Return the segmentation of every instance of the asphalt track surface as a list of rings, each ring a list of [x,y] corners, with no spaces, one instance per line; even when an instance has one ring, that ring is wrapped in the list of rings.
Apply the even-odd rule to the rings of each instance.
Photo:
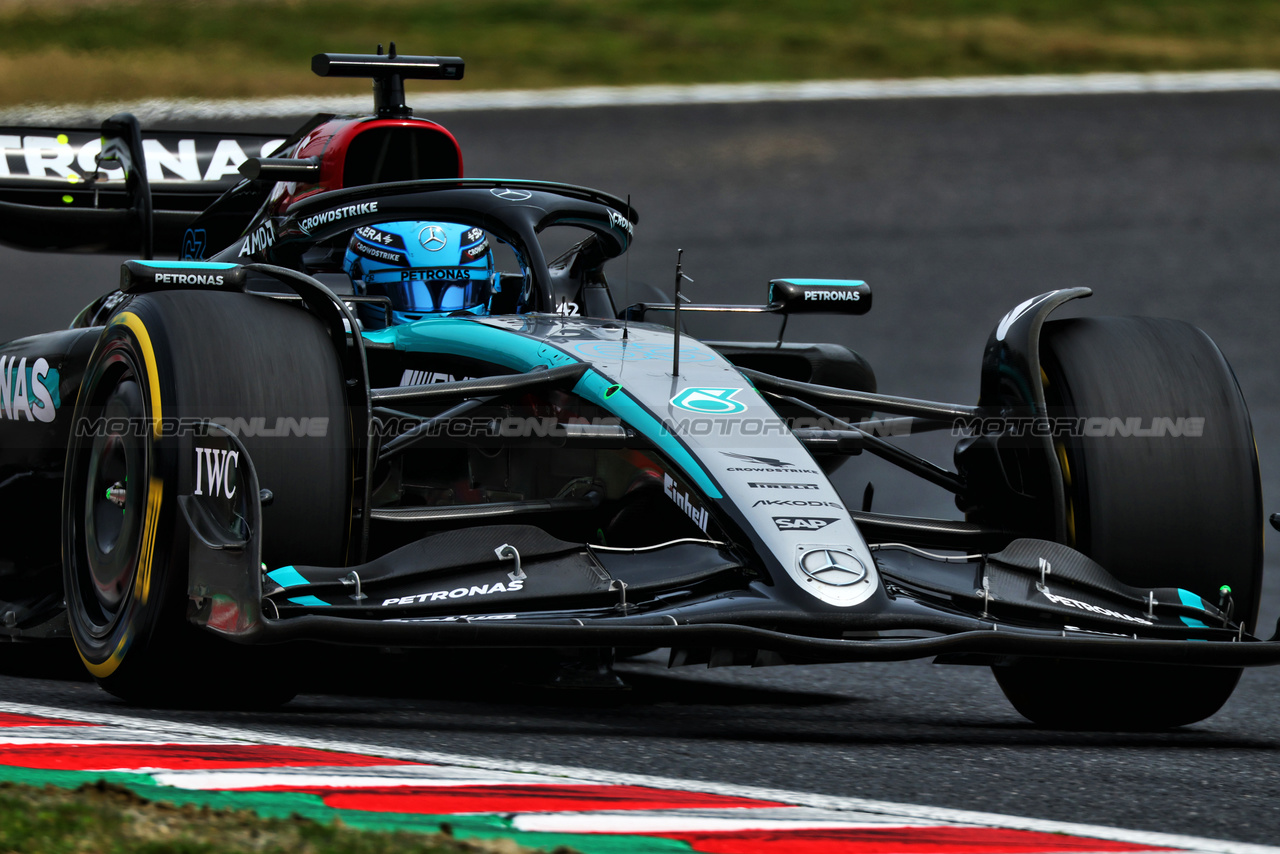
[[[755,302],[772,276],[865,278],[875,290],[875,308],[863,318],[793,320],[787,338],[846,341],[871,359],[884,392],[967,402],[977,399],[979,354],[992,326],[1007,309],[1044,290],[1087,284],[1096,294],[1062,314],[1145,314],[1188,319],[1208,331],[1231,360],[1254,416],[1268,512],[1280,511],[1280,397],[1275,330],[1280,298],[1280,93],[1225,93],[540,110],[435,116],[461,140],[469,174],[561,180],[631,196],[642,217],[628,271],[613,270],[614,284],[670,286],[676,247],[682,247],[695,299]],[[315,671],[300,698],[276,713],[155,712],[157,716],[417,748],[855,796],[1271,844],[1280,842],[1280,670],[1248,671],[1227,708],[1205,723],[1164,734],[1090,734],[1036,730],[1006,704],[988,670],[915,663],[738,670],[666,670],[655,656],[622,665],[632,690],[612,696],[542,691],[485,676],[486,665],[451,671],[416,656],[381,656],[370,662],[317,649]],[[63,325],[88,299],[113,285],[117,259],[5,252],[0,340]],[[50,661],[24,663],[5,650],[0,693],[13,700],[121,712],[119,703]],[[857,497],[868,478],[876,483],[876,510],[928,514],[952,513],[949,498],[863,456],[849,464],[839,483]],[[1280,613],[1280,536],[1271,533],[1261,626],[1272,627]],[[942,437],[913,437],[907,447],[947,462],[951,444]],[[720,320],[703,335],[749,337],[752,330]]]

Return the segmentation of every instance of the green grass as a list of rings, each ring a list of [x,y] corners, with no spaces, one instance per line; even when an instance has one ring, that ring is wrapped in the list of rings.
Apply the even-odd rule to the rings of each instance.
[[[89,3],[53,0],[40,4],[0,5],[0,104],[76,102],[156,96],[226,97],[367,91],[368,82],[315,79],[308,67],[314,52],[371,52],[376,43],[394,39],[404,53],[462,55],[469,64],[463,84],[415,83],[412,88],[514,88],[602,84],[714,82],[1147,70],[1280,67],[1280,4],[1270,0],[817,0],[333,0],[208,0],[201,2],[142,0]]]
[[[0,782],[0,851],[39,854],[235,854],[437,854],[520,854],[533,851],[507,840],[460,840],[441,834],[366,831],[345,827],[340,821],[325,825],[296,815],[293,819],[265,819],[248,810],[223,810],[150,801],[121,786],[106,783],[86,784],[74,790]],[[569,849],[561,848],[554,854],[573,854]]]

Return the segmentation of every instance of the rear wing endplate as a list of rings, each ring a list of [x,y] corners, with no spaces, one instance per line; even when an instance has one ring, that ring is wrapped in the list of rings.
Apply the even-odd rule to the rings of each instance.
[[[140,188],[129,184],[125,162],[107,159],[116,140],[124,131],[122,114],[105,121],[102,129],[47,127],[0,127],[0,243],[25,249],[52,251],[135,252],[147,246]],[[272,155],[288,141],[282,135],[143,130],[137,140],[142,152],[128,165],[145,176],[153,214],[154,244],[159,252],[179,253],[187,226],[208,206],[243,179],[237,168],[248,159]]]

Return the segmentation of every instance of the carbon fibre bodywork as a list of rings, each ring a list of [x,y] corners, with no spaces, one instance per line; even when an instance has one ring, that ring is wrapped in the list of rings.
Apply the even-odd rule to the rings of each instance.
[[[252,532],[243,540],[241,563],[221,573],[203,563],[210,550],[192,543],[193,596],[201,603],[195,619],[233,639],[250,643],[305,639],[406,646],[670,646],[677,663],[750,664],[843,660],[894,660],[933,655],[974,664],[1027,655],[1233,666],[1276,663],[1280,645],[1257,641],[1214,605],[1189,591],[1174,588],[1141,591],[1122,584],[1096,562],[1054,541],[937,520],[932,542],[954,547],[965,537],[984,537],[1003,546],[976,554],[932,553],[917,545],[930,537],[924,521],[849,513],[805,445],[732,365],[697,341],[681,350],[689,373],[674,379],[669,372],[669,331],[633,323],[624,345],[617,322],[530,315],[516,318],[443,318],[365,335],[375,349],[486,361],[515,389],[553,371],[576,370],[565,386],[604,415],[576,434],[570,420],[557,421],[542,445],[647,449],[662,464],[666,495],[703,529],[701,534],[635,548],[558,539],[537,525],[500,523],[532,508],[494,503],[450,516],[422,507],[422,522],[469,523],[462,530],[446,528],[362,563],[341,567],[284,566],[258,574]],[[699,440],[674,402],[689,388],[728,388],[740,384],[731,399],[743,409],[717,419],[717,435]],[[918,412],[927,402],[814,386],[816,396],[851,396],[861,404]],[[822,522],[818,530],[781,530],[772,500],[822,506],[801,511]],[[228,503],[206,515],[230,531],[255,513],[252,489],[242,504]],[[764,478],[805,481],[804,499],[761,499]],[[441,402],[493,390],[471,380],[436,389]],[[825,578],[803,559],[816,552],[840,578]],[[750,427],[753,412],[777,427]],[[884,524],[870,544],[860,530]],[[393,519],[395,510],[373,510],[372,519]],[[589,511],[591,499],[563,508]]]

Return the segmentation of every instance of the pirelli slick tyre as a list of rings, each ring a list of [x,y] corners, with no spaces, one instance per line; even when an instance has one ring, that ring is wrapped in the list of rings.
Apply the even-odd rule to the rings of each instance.
[[[261,485],[273,491],[273,501],[263,509],[263,560],[272,563],[342,564],[350,509],[350,447],[340,371],[334,348],[318,320],[297,307],[246,294],[176,291],[138,296],[110,319],[93,353],[79,395],[68,454],[63,495],[63,578],[71,633],[83,663],[104,689],[130,702],[148,705],[256,706],[287,701],[295,692],[273,649],[236,646],[188,623],[187,573],[189,532],[176,498],[192,491],[196,465],[202,461],[223,487],[237,473],[199,459],[200,431],[188,427],[204,420],[231,421],[254,462]]]
[[[1121,581],[1136,587],[1181,587],[1216,604],[1222,584],[1231,587],[1235,617],[1252,629],[1259,605],[1263,557],[1263,515],[1257,455],[1248,410],[1233,373],[1220,350],[1203,331],[1179,321],[1142,318],[1085,318],[1049,322],[1044,329],[1041,348],[1046,397],[1051,412],[1085,427],[1060,438],[1057,449],[1065,480],[1068,544],[1097,560]],[[1021,714],[1041,725],[1064,728],[1150,730],[1190,724],[1213,715],[1231,695],[1242,671],[1234,669],[1026,659],[993,669],[1002,690]]]

